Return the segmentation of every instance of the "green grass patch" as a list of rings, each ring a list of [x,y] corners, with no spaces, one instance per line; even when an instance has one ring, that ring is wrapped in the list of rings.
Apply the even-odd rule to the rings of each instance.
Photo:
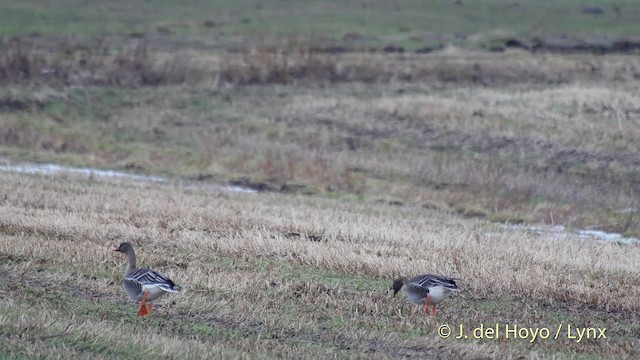
[[[638,32],[638,23],[632,15],[640,9],[638,4],[630,1],[580,2],[569,0],[551,3],[540,0],[518,3],[503,0],[460,2],[446,0],[397,2],[371,1],[365,4],[355,0],[340,2],[305,1],[285,5],[276,0],[235,2],[228,0],[211,3],[201,0],[194,0],[183,3],[172,3],[161,0],[146,1],[133,4],[83,2],[76,0],[65,0],[52,7],[46,7],[36,1],[13,2],[4,0],[0,4],[4,10],[0,18],[0,34],[5,36],[36,33],[45,35],[98,34],[123,34],[164,36],[169,38],[183,36],[208,36],[297,37],[318,38],[327,37],[360,47],[393,45],[416,49],[435,43],[468,42],[469,35],[479,35],[489,41],[515,35],[561,35],[587,38],[595,36],[632,36]],[[603,14],[594,15],[583,12],[584,8],[599,8]]]

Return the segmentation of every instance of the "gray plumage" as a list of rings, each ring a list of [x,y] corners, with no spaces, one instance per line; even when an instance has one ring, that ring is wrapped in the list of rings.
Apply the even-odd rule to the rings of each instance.
[[[391,288],[394,290],[394,296],[403,288],[407,297],[412,303],[419,304],[423,304],[430,293],[429,305],[437,305],[449,296],[452,292],[459,291],[454,278],[450,278],[445,276],[429,274],[423,274],[411,278],[401,277],[395,280]]]
[[[135,251],[130,243],[124,241],[115,251],[121,252],[127,255],[127,267],[125,271],[125,276],[122,284],[125,291],[131,298],[137,301],[141,301],[145,290],[148,290],[147,301],[152,301],[157,299],[168,292],[179,293],[180,289],[171,279],[153,270],[147,269],[136,269],[136,262]]]

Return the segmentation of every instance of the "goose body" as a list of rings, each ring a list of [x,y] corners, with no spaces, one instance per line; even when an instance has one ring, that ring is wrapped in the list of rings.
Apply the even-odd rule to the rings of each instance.
[[[157,299],[169,292],[176,293],[180,292],[180,288],[169,278],[151,269],[136,268],[136,259],[135,252],[132,245],[128,241],[120,244],[118,248],[113,250],[127,255],[127,266],[122,286],[129,297],[136,301],[140,301],[140,308],[138,312],[138,316],[142,316],[150,314],[152,305],[147,303]]]
[[[145,291],[148,291],[147,301],[152,301],[157,299],[169,292],[177,293],[180,292],[176,287],[172,280],[157,272],[149,269],[135,269],[133,272],[125,276],[122,284],[125,291],[131,298],[137,301],[141,301]]]
[[[423,305],[426,313],[431,305],[432,307],[432,314],[435,314],[435,307],[439,304],[454,292],[459,291],[454,278],[450,278],[445,276],[428,274],[423,274],[411,278],[401,277],[395,280],[391,288],[394,290],[394,297],[402,288],[409,301],[416,304]]]

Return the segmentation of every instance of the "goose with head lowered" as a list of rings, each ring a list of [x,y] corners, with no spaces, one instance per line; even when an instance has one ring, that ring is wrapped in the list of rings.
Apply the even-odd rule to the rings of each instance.
[[[431,312],[435,316],[436,306],[454,292],[459,291],[454,278],[439,275],[423,274],[411,278],[401,277],[395,280],[390,288],[394,290],[394,297],[403,288],[408,299],[413,303],[422,305],[426,314],[429,314],[429,308],[432,307]]]

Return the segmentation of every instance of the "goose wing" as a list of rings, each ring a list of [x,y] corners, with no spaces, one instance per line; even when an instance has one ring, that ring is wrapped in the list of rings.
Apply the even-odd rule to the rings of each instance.
[[[173,281],[167,277],[153,270],[147,269],[137,269],[124,278],[125,280],[137,283],[142,287],[159,287],[166,291],[171,292],[180,292],[175,287],[175,285]]]
[[[409,283],[415,285],[422,287],[426,289],[433,287],[440,286],[454,290],[459,290],[455,282],[455,279],[444,276],[438,275],[426,274],[417,276],[409,280]]]

